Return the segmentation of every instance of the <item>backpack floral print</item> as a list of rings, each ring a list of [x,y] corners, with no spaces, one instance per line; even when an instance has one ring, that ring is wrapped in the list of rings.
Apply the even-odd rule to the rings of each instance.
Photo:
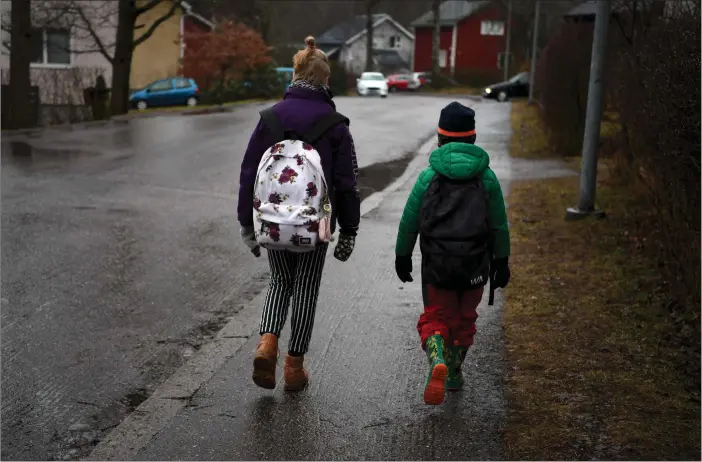
[[[259,165],[254,194],[253,209],[256,239],[261,247],[277,250],[287,250],[297,252],[313,251],[319,243],[328,242],[331,238],[330,226],[331,208],[319,154],[311,145],[297,140],[285,140],[272,146],[264,155]]]

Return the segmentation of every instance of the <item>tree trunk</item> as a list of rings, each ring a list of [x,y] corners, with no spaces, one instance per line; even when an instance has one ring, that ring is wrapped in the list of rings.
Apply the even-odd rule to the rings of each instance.
[[[367,34],[365,71],[369,72],[374,70],[373,59],[373,13],[372,11],[376,0],[366,0],[366,30]]]
[[[440,49],[440,8],[441,0],[432,0],[432,7],[434,26],[433,30],[432,47],[432,85],[437,88],[441,86],[440,82],[441,78],[440,74],[441,70],[439,61]]]
[[[33,112],[30,101],[31,82],[30,77],[30,63],[32,55],[31,36],[31,3],[26,0],[12,0],[11,7],[11,41],[10,64],[9,100],[9,127],[17,129],[31,127],[35,122],[32,117]]]
[[[111,96],[111,115],[117,115],[126,114],[129,109],[130,77],[133,48],[133,43],[135,20],[135,0],[119,0],[118,13],[118,19],[114,60],[113,65]]]

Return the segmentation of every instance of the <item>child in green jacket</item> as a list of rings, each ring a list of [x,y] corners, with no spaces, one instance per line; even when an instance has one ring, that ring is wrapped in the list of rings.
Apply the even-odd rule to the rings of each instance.
[[[438,129],[438,147],[429,157],[429,167],[420,174],[407,201],[399,226],[396,247],[396,272],[401,282],[412,282],[412,254],[418,236],[422,255],[422,287],[424,310],[417,325],[423,348],[429,357],[430,367],[424,393],[424,401],[428,404],[439,404],[443,402],[445,389],[458,390],[464,385],[461,367],[476,332],[477,308],[482,298],[484,286],[489,282],[496,288],[507,287],[510,276],[508,261],[510,250],[509,232],[502,190],[494,173],[489,167],[489,155],[476,145],[475,114],[473,110],[454,101],[441,111]]]

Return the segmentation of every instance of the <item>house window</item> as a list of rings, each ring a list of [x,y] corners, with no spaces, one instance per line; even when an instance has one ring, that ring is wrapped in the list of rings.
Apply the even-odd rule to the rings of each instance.
[[[389,37],[389,48],[394,49],[399,49],[401,46],[401,40],[400,36],[393,36]]]
[[[447,65],[447,50],[439,50],[439,64],[440,68],[445,68]]]
[[[504,21],[494,21],[486,20],[481,22],[481,35],[488,36],[504,36]]]
[[[71,65],[70,38],[70,32],[68,29],[50,28],[43,28],[41,29],[33,29],[31,33],[32,49],[32,63],[36,64],[51,65]]]

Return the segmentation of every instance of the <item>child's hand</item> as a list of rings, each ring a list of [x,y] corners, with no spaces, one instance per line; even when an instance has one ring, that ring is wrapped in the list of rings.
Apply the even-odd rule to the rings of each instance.
[[[491,278],[496,288],[504,288],[507,286],[510,279],[510,272],[508,262],[508,257],[500,259],[496,259],[492,261],[490,270],[492,278]]]
[[[396,272],[399,279],[404,283],[409,282],[413,282],[413,279],[411,275],[412,269],[412,256],[396,256],[395,265]]]

